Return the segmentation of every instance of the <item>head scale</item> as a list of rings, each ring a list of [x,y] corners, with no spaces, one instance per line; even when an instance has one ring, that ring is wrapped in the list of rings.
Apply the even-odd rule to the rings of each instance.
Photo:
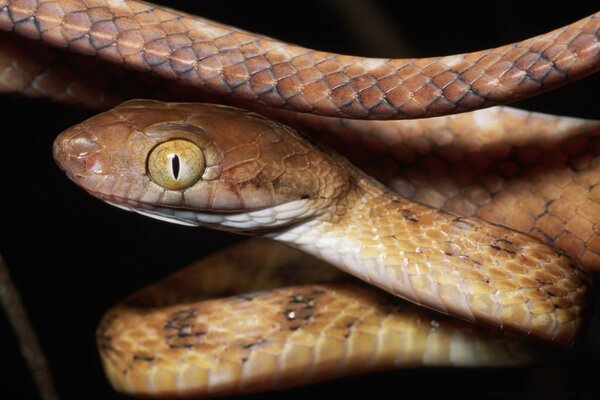
[[[339,164],[318,150],[290,128],[253,113],[225,106],[204,104],[168,103],[145,100],[132,100],[60,133],[54,144],[54,159],[73,181],[95,196],[112,204],[157,218],[188,225],[209,225],[226,229],[244,231],[263,230],[289,224],[318,214],[347,189],[347,173]]]

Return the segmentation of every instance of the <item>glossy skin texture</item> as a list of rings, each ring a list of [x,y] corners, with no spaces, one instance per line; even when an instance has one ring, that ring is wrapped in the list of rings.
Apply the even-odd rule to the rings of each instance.
[[[598,134],[599,122],[525,112],[508,108],[498,108],[465,114],[414,121],[357,121],[286,112],[277,112],[254,106],[255,111],[294,126],[347,157],[355,164],[403,196],[431,206],[482,219],[528,233],[557,246],[581,260],[586,267],[595,270],[600,269],[600,172]],[[96,69],[91,59],[40,46],[27,40],[0,35],[0,91],[36,97],[46,97],[61,102],[78,103],[94,109],[105,109],[131,97],[148,97],[164,99],[212,102],[225,100],[211,97],[204,93],[193,93],[187,88],[115,68]]]
[[[588,236],[584,236],[587,234],[586,231],[587,230],[584,230],[577,232],[577,235],[579,235],[581,231],[581,235],[577,237],[583,237],[585,242],[586,237],[590,237]],[[568,233],[574,233],[576,232],[569,232],[569,230],[572,230],[573,224],[571,223],[569,227],[565,230]],[[516,220],[516,218],[513,218],[513,219],[502,222],[509,224]],[[590,214],[590,216],[589,220],[593,222],[593,221],[597,220],[597,218],[593,218],[593,214]],[[552,236],[549,235],[545,237],[543,238],[549,240],[553,240]],[[588,207],[581,207],[585,210],[590,210],[590,208]],[[432,203],[437,205],[435,197],[432,202]],[[496,218],[498,215],[502,215],[502,212],[496,214]],[[515,222],[518,224],[522,224],[522,222]],[[573,179],[574,182],[577,179]],[[591,245],[594,243],[588,243]],[[566,214],[564,215],[568,215],[570,214]],[[417,148],[419,148],[418,145]],[[577,252],[574,253],[577,254]],[[564,217],[563,220],[564,222]],[[521,221],[523,220],[518,220]],[[573,221],[568,221],[571,222]],[[587,242],[586,245],[587,247]]]
[[[110,62],[187,83],[208,91],[276,107],[331,116],[372,119],[396,119],[434,116],[467,111],[520,99],[592,73],[600,67],[600,20],[596,14],[558,30],[518,43],[484,51],[446,57],[406,60],[372,59],[326,53],[287,44],[182,13],[135,1],[69,0],[45,1],[5,0],[0,5],[0,29],[43,40],[47,43],[89,55],[95,55]]]
[[[472,219],[441,212],[401,198],[358,170],[336,154],[324,154],[304,140],[290,128],[245,111],[213,105],[131,101],[63,132],[55,142],[54,157],[73,181],[94,195],[123,207],[186,224],[207,226],[247,233],[260,233],[295,246],[396,295],[461,318],[507,328],[568,345],[575,339],[583,318],[590,276],[578,264],[559,250],[518,232]],[[184,190],[169,190],[156,185],[147,174],[146,164],[156,146],[183,137],[206,150],[207,167],[204,173],[207,177]]]
[[[257,111],[297,127],[302,131],[312,131],[316,140],[336,149],[357,165],[402,195],[431,206],[479,218],[523,231],[556,245],[583,262],[586,267],[595,270],[600,268],[600,216],[599,198],[600,168],[597,158],[600,151],[596,134],[600,128],[597,122],[521,112],[503,108],[453,117],[417,121],[364,122],[280,112],[254,107]],[[117,68],[96,69],[91,59],[37,46],[33,43],[13,37],[0,36],[0,91],[38,97],[48,97],[61,102],[76,102],[92,108],[104,109],[128,98],[150,96],[154,98],[178,100],[223,101],[203,93],[191,93],[189,89],[162,81],[153,81]]]
[[[145,205],[228,213],[257,210],[284,204],[294,200],[305,199],[327,205],[333,197],[346,190],[347,173],[329,159],[315,156],[315,150],[290,129],[255,114],[245,113],[228,107],[190,104],[170,105],[152,101],[129,101],[122,107],[97,116],[58,136],[54,150],[55,158],[73,180],[88,190],[104,199],[121,203],[138,202]],[[147,171],[147,159],[153,149],[171,139],[183,139],[195,144],[202,150],[205,165],[201,180],[185,190],[166,190],[151,179]]]
[[[343,274],[316,259],[272,241],[250,239],[227,250],[210,256],[131,296],[106,314],[99,326],[97,336],[104,367],[112,383],[119,391],[139,395],[171,395],[188,396],[219,395],[277,389],[361,373],[396,367],[443,367],[510,366],[526,364],[538,359],[539,354],[534,343],[506,332],[466,323],[410,304],[353,281],[336,282]]]
[[[325,118],[303,114],[276,116],[281,120],[313,133],[316,140],[342,153],[357,166],[404,197],[430,206],[473,217],[531,234],[562,249],[582,262],[588,269],[599,270],[600,263],[600,122],[527,112],[506,107],[498,107],[460,115],[411,121],[361,121]]]

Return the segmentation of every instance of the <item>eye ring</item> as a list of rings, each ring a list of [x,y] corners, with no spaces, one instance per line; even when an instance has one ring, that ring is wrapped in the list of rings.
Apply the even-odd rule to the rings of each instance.
[[[170,190],[183,190],[195,184],[201,177],[205,169],[205,159],[201,148],[191,141],[183,139],[173,139],[157,145],[150,151],[147,160],[147,170],[150,177],[155,183],[164,188]]]

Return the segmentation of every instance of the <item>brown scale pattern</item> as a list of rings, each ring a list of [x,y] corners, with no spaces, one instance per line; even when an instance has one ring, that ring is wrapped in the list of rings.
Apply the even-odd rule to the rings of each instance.
[[[196,210],[220,210],[227,213],[272,207],[307,196],[325,206],[343,193],[348,186],[347,175],[336,163],[319,155],[312,146],[293,130],[254,113],[219,105],[188,103],[166,103],[150,100],[131,100],[81,123],[58,136],[54,148],[55,159],[73,180],[94,195],[102,195],[104,200],[123,199],[170,207],[183,207]],[[167,190],[154,182],[146,173],[146,159],[148,152],[158,144],[173,137],[187,140],[194,143],[202,150],[206,166],[200,180],[194,185],[182,191]],[[89,173],[92,165],[100,167],[98,173]]]
[[[399,366],[492,366],[521,364],[533,361],[539,349],[522,339],[501,331],[496,331],[451,319],[387,296],[354,282],[307,284],[316,280],[327,281],[341,275],[323,263],[284,246],[261,240],[252,239],[209,257],[134,295],[106,314],[98,330],[98,343],[109,378],[117,389],[133,394],[157,396],[223,394],[289,387],[364,372]],[[225,295],[233,297],[198,302],[207,296],[218,297]],[[297,285],[285,288],[277,288],[283,283]]]
[[[354,163],[403,196],[431,206],[478,218],[532,234],[561,248],[571,255],[580,259],[587,268],[600,269],[600,214],[598,144],[597,133],[600,128],[597,122],[531,113],[502,108],[467,114],[414,121],[359,121],[329,118],[311,115],[257,110],[269,116],[292,124],[348,157]],[[56,101],[82,104],[97,109],[102,109],[128,98],[151,96],[158,99],[183,99],[209,101],[222,100],[193,94],[185,87],[104,65],[90,70],[90,60],[36,44],[28,40],[2,35],[0,51],[0,91],[51,98]]]
[[[75,62],[77,66],[70,65],[66,60],[65,54],[60,54],[47,47],[36,46],[32,41],[23,39],[13,35],[1,34],[0,39],[1,56],[0,61],[0,92],[5,93],[15,93],[30,97],[52,98],[60,102],[81,104],[89,107],[106,108],[118,102],[118,96],[105,88],[111,79],[101,79],[99,75],[88,81],[74,72],[78,68],[89,68],[91,64],[89,59],[87,67],[83,57],[69,57]],[[96,87],[93,82],[101,82]]]
[[[595,227],[591,229],[595,232],[590,236],[589,222],[597,221],[600,212],[597,207],[590,207],[585,204],[576,204],[573,197],[567,195],[562,207],[554,207],[551,217],[543,216],[544,223],[538,225],[543,227],[544,239],[550,240],[554,240],[553,235],[568,238],[563,240],[558,245],[566,247],[568,251],[572,254],[580,255],[586,264],[594,265],[597,260],[597,248],[598,240],[594,238],[598,231]],[[552,180],[550,175],[545,173],[542,181],[549,182],[550,188],[546,188],[546,193],[551,192],[558,195],[558,190],[551,186],[565,187],[569,190],[580,193],[578,195],[587,195],[588,199],[583,201],[589,201],[589,195],[594,201],[598,200],[594,190],[590,190],[586,193],[581,192],[581,187],[588,186],[588,189],[592,189],[596,186],[592,177],[597,176],[594,170],[587,169],[596,165],[594,156],[598,153],[597,152],[590,158],[580,150],[589,142],[585,142],[581,148],[579,145],[574,146],[575,150],[571,152],[567,151],[567,156],[571,157],[568,162],[568,168],[573,170],[573,174],[552,174],[555,175],[561,175],[561,180]],[[440,202],[444,202],[443,206],[453,209],[457,209],[468,210],[476,205],[483,204],[477,200],[480,198],[479,193],[465,192],[463,197],[456,195],[454,190],[443,190],[449,186],[443,183],[439,186],[435,186],[436,182],[433,183],[434,190],[418,185],[418,180],[413,179],[406,185],[412,185],[413,189],[408,190],[417,193],[423,193],[417,196],[420,201],[427,202],[433,198],[432,204],[436,204]],[[540,205],[534,200],[528,200],[526,199],[522,202],[513,203],[520,206],[520,212],[532,210]],[[515,223],[525,226],[522,221],[526,221],[528,217],[523,215],[505,219],[503,223],[510,225]],[[518,197],[518,189],[513,193],[505,189],[507,186],[499,184],[493,187],[499,187],[498,193],[507,193],[508,197],[514,196]],[[510,178],[515,175],[510,173],[514,169],[513,165],[507,163],[505,176],[499,174],[499,178]],[[34,89],[43,88],[46,93],[54,93],[61,90],[57,85],[56,90],[49,85],[42,85]],[[436,197],[435,192],[442,193],[450,198],[450,200],[442,201]],[[138,354],[138,361],[148,361],[148,355],[142,354]],[[565,215],[569,217],[569,220],[574,218],[576,221],[568,224],[568,226],[565,230]],[[506,214],[502,209],[497,208],[495,213],[491,213],[492,216]],[[423,142],[415,141],[416,153],[419,153],[418,149],[422,148]],[[21,21],[22,27],[31,21],[26,18]],[[517,153],[511,153],[510,157],[512,157],[519,161],[524,161],[514,154]],[[576,182],[573,187],[564,184],[565,181]],[[64,101],[70,101],[67,95],[66,98],[59,96],[59,100]],[[174,321],[185,320],[184,316],[181,318],[177,317]],[[42,76],[48,76],[47,71],[42,71]],[[28,95],[37,95],[37,93],[29,91]],[[594,21],[598,17],[590,17],[590,21]],[[447,154],[453,155],[453,151],[447,150]],[[129,60],[138,61],[138,58],[133,57]],[[580,178],[580,173],[585,173],[583,179]],[[12,2],[13,6],[16,3],[24,4],[24,2]],[[67,92],[74,91],[68,86]],[[565,170],[566,163],[562,163],[561,165]],[[28,30],[21,27],[16,30],[24,29],[21,32]],[[586,40],[578,38],[579,43]],[[491,191],[495,198],[497,192]],[[147,66],[142,69],[154,69]],[[581,201],[582,197],[577,197],[577,201]],[[10,5],[3,10],[10,10]],[[597,62],[593,61],[593,69]],[[570,204],[575,204],[575,207],[570,207]],[[427,194],[427,190],[434,194]],[[557,222],[553,217],[561,220]],[[86,50],[85,46],[79,48]],[[594,41],[591,46],[596,46]],[[596,144],[592,149],[597,149]],[[435,168],[431,171],[435,174]],[[582,212],[586,213],[582,218]],[[399,186],[403,188],[404,183]],[[10,68],[15,67],[11,64]],[[234,93],[230,90],[229,94]],[[27,77],[35,75],[36,74],[32,74]],[[425,163],[422,165],[431,165]],[[532,232],[538,234],[539,232]]]
[[[201,225],[248,233],[267,233],[270,237],[296,246],[396,295],[458,317],[502,327],[568,345],[575,340],[583,322],[591,278],[576,261],[557,248],[544,244],[525,234],[475,219],[462,217],[418,204],[394,194],[336,154],[323,153],[285,126],[246,111],[223,106],[134,100],[91,118],[63,132],[55,141],[54,157],[73,181],[96,196],[136,208],[137,201],[157,207],[174,207],[211,215],[211,220],[197,219],[193,213],[190,222],[202,221]],[[185,139],[196,144],[211,160],[210,176],[181,191],[166,190],[151,182],[144,167],[148,154],[156,144],[174,138]],[[284,205],[284,211],[271,211],[273,219],[264,223],[250,211]],[[299,213],[289,206],[300,199],[303,207]],[[277,173],[265,173],[270,165]]]
[[[416,121],[353,121],[298,114],[277,113],[278,117],[310,131],[318,141],[341,152],[355,164],[403,196],[430,206],[485,220],[531,234],[560,248],[582,261],[585,266],[595,270],[600,268],[600,157],[600,122],[532,113],[506,108],[496,108],[467,114]]]
[[[589,292],[590,277],[577,262],[565,255],[563,251],[533,240],[530,236],[476,219],[462,217],[418,204],[397,196],[356,171],[353,176],[357,181],[355,192],[347,195],[336,211],[319,218],[307,228],[302,227],[275,235],[276,239],[292,244],[310,253],[323,258],[342,269],[366,281],[401,297],[445,313],[566,344],[575,338],[586,315],[586,305]]]
[[[138,73],[91,58],[42,45],[38,42],[12,34],[0,32],[0,92],[36,98],[44,98],[63,103],[80,105],[91,109],[102,110],[113,107],[127,99],[134,98],[153,98],[165,100],[184,99],[217,103],[220,99],[204,92],[201,98],[198,94],[192,94],[192,89],[142,73]]]
[[[200,18],[136,1],[66,0],[57,1],[5,0],[0,3],[0,28],[83,54],[92,55],[116,64],[149,72],[212,92],[277,107],[339,117],[378,119],[395,119],[433,116],[466,111],[515,100],[552,88],[596,71],[600,65],[600,20],[596,14],[554,31],[525,41],[489,50],[447,57],[398,60],[361,58],[311,50],[241,31]]]

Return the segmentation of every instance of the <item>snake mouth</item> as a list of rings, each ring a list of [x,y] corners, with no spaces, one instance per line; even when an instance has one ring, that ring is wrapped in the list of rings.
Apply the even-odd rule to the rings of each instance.
[[[216,229],[246,233],[253,233],[270,231],[304,222],[315,215],[316,211],[310,204],[310,199],[301,199],[266,208],[251,210],[195,210],[171,206],[151,204],[140,201],[87,190],[91,195],[111,205],[124,210],[134,212],[152,218],[181,225],[196,227],[202,226]]]
[[[123,210],[137,213],[152,218],[172,223],[188,226],[201,226],[209,224],[220,224],[224,219],[225,212],[220,211],[202,210],[191,210],[179,207],[152,204],[141,201],[98,192],[91,190],[86,190],[93,196],[113,206]],[[202,218],[198,217],[202,214]]]

